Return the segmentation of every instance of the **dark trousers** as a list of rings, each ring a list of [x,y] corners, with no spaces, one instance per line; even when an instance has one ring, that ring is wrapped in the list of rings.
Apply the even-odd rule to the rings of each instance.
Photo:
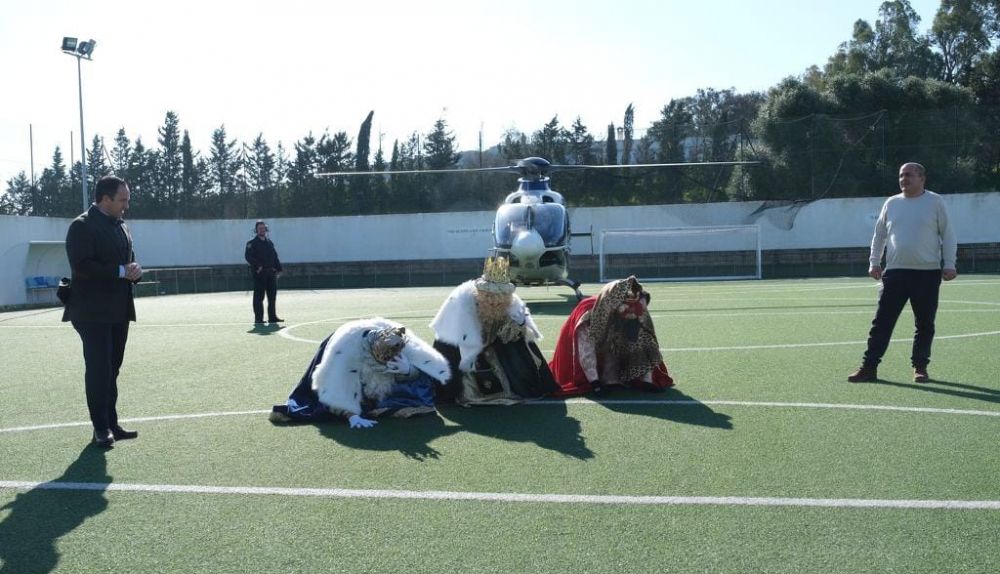
[[[129,327],[129,322],[111,323],[81,322],[73,321],[72,325],[81,338],[85,363],[85,384],[87,403],[91,420],[95,430],[108,430],[118,426],[118,416],[116,408],[118,394],[117,379],[123,360]]]
[[[941,270],[925,270],[893,269],[885,272],[882,277],[882,282],[876,315],[872,322],[863,363],[867,367],[876,367],[887,349],[894,327],[908,300],[914,315],[915,331],[912,349],[911,362],[914,367],[926,367],[930,361],[931,348],[935,330],[935,318],[938,305],[939,291],[942,279]]]
[[[264,317],[263,312],[263,300],[266,293],[268,304],[268,317],[270,321],[278,318],[275,305],[277,287],[277,283],[276,272],[265,269],[254,275],[253,309],[256,322],[262,322]]]

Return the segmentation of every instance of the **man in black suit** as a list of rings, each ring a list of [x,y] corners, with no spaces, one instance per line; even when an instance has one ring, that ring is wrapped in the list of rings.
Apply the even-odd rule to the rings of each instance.
[[[88,409],[94,429],[94,442],[101,447],[111,447],[115,441],[136,438],[139,433],[120,427],[116,406],[118,394],[117,379],[123,360],[130,321],[136,321],[133,286],[141,278],[142,268],[135,260],[131,236],[122,219],[129,204],[130,192],[128,185],[121,179],[113,176],[104,176],[96,184],[94,204],[70,224],[65,243],[71,270],[71,294],[66,304],[62,320],[70,321],[82,340],[85,365],[85,384]]]
[[[277,279],[282,271],[282,267],[273,243],[267,236],[268,228],[264,221],[258,220],[255,225],[255,237],[246,243],[245,258],[250,267],[250,271],[254,282],[254,289],[252,305],[256,323],[263,323],[263,300],[266,292],[268,303],[268,320],[271,324],[284,321],[277,316],[275,304],[277,287]]]

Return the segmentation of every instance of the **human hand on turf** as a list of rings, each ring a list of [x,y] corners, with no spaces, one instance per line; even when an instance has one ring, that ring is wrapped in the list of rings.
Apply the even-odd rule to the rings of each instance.
[[[348,420],[350,428],[370,428],[376,425],[377,421],[364,418],[358,415],[351,415]]]
[[[882,276],[882,269],[878,266],[869,268],[869,276],[876,280],[881,280]]]
[[[953,269],[946,268],[942,270],[942,277],[944,281],[949,281],[955,279],[957,275],[957,270]]]

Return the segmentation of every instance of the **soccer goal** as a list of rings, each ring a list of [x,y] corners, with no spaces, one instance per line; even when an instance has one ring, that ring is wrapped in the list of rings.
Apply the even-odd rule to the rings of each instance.
[[[601,283],[634,275],[643,281],[678,281],[760,279],[762,275],[760,231],[757,225],[633,229],[605,229],[599,235],[599,269]]]

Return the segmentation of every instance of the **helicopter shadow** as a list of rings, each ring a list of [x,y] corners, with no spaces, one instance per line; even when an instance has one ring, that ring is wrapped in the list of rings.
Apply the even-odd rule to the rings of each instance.
[[[477,406],[469,408],[456,405],[446,405],[441,408],[442,416],[458,424],[460,430],[504,441],[533,443],[541,448],[554,451],[579,460],[593,459],[594,453],[587,446],[583,435],[580,421],[568,415],[565,403],[555,402],[541,406],[514,405],[510,407],[498,406]]]
[[[413,460],[420,461],[440,458],[441,453],[429,444],[435,439],[451,435],[463,430],[454,426],[448,426],[438,413],[402,419],[393,417],[380,418],[376,427],[369,429],[352,429],[342,418],[334,417],[315,424],[321,435],[351,449],[389,452],[396,451]]]
[[[0,512],[7,511],[11,512],[0,524],[0,574],[40,574],[52,572],[58,566],[60,555],[56,547],[59,539],[81,525],[88,519],[105,511],[109,503],[103,494],[112,478],[107,474],[106,451],[89,444],[82,451],[76,460],[68,466],[61,476],[51,481],[59,483],[86,483],[89,487],[77,490],[63,491],[46,488],[47,483],[17,495],[12,501],[0,508]]]
[[[733,430],[731,416],[713,410],[708,406],[678,390],[674,387],[665,392],[656,394],[622,391],[620,396],[616,394],[598,399],[597,402],[609,410],[623,414],[645,416],[683,424],[687,424],[725,430]]]

